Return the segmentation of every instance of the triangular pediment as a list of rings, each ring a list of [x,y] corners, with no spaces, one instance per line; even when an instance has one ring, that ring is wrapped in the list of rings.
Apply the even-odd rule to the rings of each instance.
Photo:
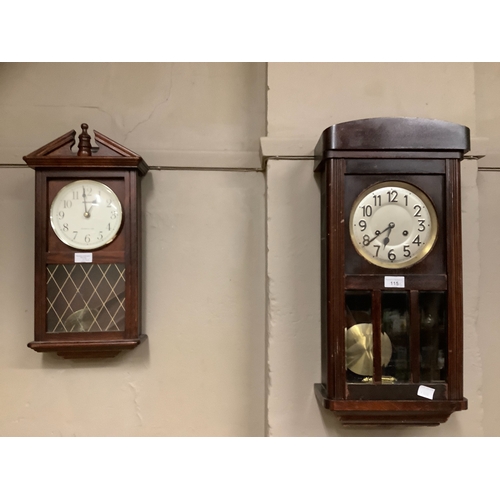
[[[76,132],[77,131],[73,130],[69,132],[45,145],[33,152],[22,158],[25,159],[30,159],[51,156],[69,156],[73,155],[72,148],[76,142],[75,140]]]
[[[101,166],[116,167],[120,166],[128,168],[136,167],[143,175],[150,169],[141,157],[124,146],[94,130],[94,139],[97,146],[93,147],[91,143],[91,137],[87,132],[88,126],[82,123],[82,132],[78,137],[78,146],[74,148],[76,141],[76,131],[73,130],[56,139],[27,155],[23,157],[24,161],[33,168],[62,167],[68,168],[82,166],[97,167]]]

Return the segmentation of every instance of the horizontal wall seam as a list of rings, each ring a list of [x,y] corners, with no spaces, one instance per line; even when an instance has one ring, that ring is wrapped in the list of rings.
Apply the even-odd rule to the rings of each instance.
[[[149,166],[149,170],[155,170],[159,171],[164,170],[178,170],[201,171],[219,171],[242,172],[261,172],[264,170],[261,168],[248,168],[226,167],[213,167],[191,166]],[[32,168],[25,164],[4,164],[0,164],[0,168]]]

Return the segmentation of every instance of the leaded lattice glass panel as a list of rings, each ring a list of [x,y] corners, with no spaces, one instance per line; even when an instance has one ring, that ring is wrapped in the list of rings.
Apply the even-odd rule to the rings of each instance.
[[[47,266],[47,333],[107,331],[123,331],[125,327],[125,264],[61,264]]]

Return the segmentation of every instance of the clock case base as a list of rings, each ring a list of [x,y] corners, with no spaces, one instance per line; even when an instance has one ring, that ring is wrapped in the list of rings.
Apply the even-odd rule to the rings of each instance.
[[[110,341],[81,341],[77,342],[59,341],[34,341],[27,344],[27,346],[37,352],[43,353],[54,352],[58,355],[66,359],[99,358],[111,358],[116,356],[123,351],[130,351],[147,340],[147,335],[141,334],[137,339],[133,339]]]
[[[468,404],[467,399],[457,400],[442,400],[438,401],[424,400],[360,400],[356,401],[331,399],[327,397],[325,386],[321,384],[314,384],[315,395],[322,407],[333,412],[339,419],[342,424],[351,426],[366,425],[375,425],[436,426],[446,422],[453,412],[467,409]]]

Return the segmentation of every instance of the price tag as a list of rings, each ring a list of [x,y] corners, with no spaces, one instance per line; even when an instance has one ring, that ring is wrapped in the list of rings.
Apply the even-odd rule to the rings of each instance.
[[[75,253],[74,256],[74,262],[77,263],[91,263],[93,260],[93,254],[91,253]]]
[[[384,284],[385,288],[404,288],[405,286],[405,277],[403,276],[385,276],[384,279]]]
[[[434,395],[435,389],[425,386],[421,385],[418,389],[417,394],[419,396],[432,400]]]

